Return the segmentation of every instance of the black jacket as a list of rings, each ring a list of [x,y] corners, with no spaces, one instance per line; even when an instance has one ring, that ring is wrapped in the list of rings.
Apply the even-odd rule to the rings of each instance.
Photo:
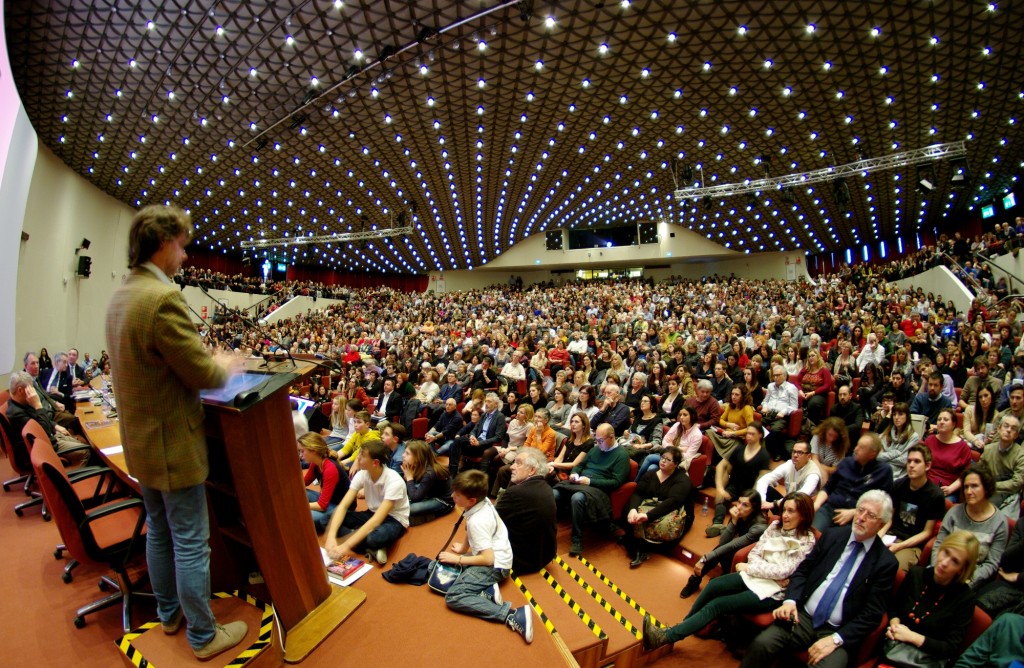
[[[552,488],[542,476],[534,476],[505,489],[498,500],[496,508],[507,529],[513,553],[513,570],[518,574],[536,573],[554,558],[557,548],[556,508]]]
[[[855,574],[843,600],[842,623],[838,630],[845,644],[852,645],[862,642],[880,623],[892,591],[898,564],[896,559],[877,536]],[[800,608],[800,614],[808,614],[804,606],[817,587],[823,583],[841,556],[851,536],[852,527],[846,526],[825,530],[811,552],[792,575],[786,593],[786,600],[795,600]]]

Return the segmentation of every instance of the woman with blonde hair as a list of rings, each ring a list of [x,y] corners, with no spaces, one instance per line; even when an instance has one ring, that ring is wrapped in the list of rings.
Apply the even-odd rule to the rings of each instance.
[[[917,565],[911,568],[895,595],[890,600],[888,612],[889,620],[882,649],[881,664],[910,665],[925,667],[944,666],[957,656],[975,609],[975,594],[968,583],[972,580],[980,552],[979,539],[970,531],[958,530],[950,533],[939,547],[932,566]]]

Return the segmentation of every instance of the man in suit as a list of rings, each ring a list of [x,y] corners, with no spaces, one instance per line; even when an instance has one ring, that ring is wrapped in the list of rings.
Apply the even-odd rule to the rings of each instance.
[[[224,386],[236,362],[227,357],[213,358],[207,353],[191,321],[180,289],[171,281],[185,259],[192,226],[188,215],[176,207],[150,206],[139,211],[130,224],[128,247],[130,276],[114,294],[107,309],[106,336],[117,395],[121,437],[129,472],[139,481],[147,513],[147,558],[149,574],[164,634],[175,634],[187,618],[187,639],[196,657],[205,660],[238,644],[247,634],[245,621],[219,625],[210,608],[209,523],[204,482],[209,469],[199,389]]]
[[[64,404],[59,402],[47,393],[40,381],[40,370],[38,357],[35,353],[29,352],[24,357],[24,370],[33,380],[33,386],[37,395],[40,399],[42,407],[53,421],[73,433],[82,434],[80,422],[76,416],[66,410]]]
[[[537,448],[523,447],[517,453],[511,465],[511,485],[500,494],[496,506],[497,511],[508,530],[513,553],[513,570],[518,574],[536,573],[554,558],[557,551],[556,507],[553,492],[546,479],[548,465],[546,455]]]
[[[395,384],[393,380],[388,379],[383,382],[383,390],[376,402],[376,410],[372,413],[371,418],[374,424],[382,420],[386,420],[390,422],[400,422],[400,418],[404,402],[401,397],[395,390]]]
[[[69,348],[67,355],[67,371],[72,388],[78,388],[86,386],[89,380],[86,374],[86,366],[78,364],[79,352],[77,348]],[[86,354],[86,362],[88,362],[88,354]]]
[[[43,389],[69,412],[74,412],[74,400],[72,396],[72,386],[70,376],[68,372],[67,353],[60,352],[53,354],[53,368],[40,373],[39,382]]]
[[[449,464],[450,476],[452,480],[458,472],[463,452],[470,456],[479,456],[483,458],[481,463],[484,471],[490,471],[490,458],[496,455],[496,446],[504,442],[506,435],[506,424],[503,415],[499,412],[500,400],[496,393],[491,392],[486,395],[484,403],[484,413],[469,435],[455,439],[449,452]]]
[[[743,660],[740,668],[758,668],[772,664],[777,656],[784,652],[808,651],[810,665],[822,668],[845,667],[849,656],[856,655],[856,648],[881,622],[899,563],[876,534],[892,519],[892,501],[887,493],[873,489],[860,496],[852,525],[825,530],[809,555],[791,576],[784,603],[773,612],[775,623],[757,636]]]

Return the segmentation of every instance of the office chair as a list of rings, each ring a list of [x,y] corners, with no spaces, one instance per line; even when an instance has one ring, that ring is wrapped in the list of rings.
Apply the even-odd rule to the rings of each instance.
[[[139,591],[140,581],[133,581],[127,570],[135,557],[145,553],[145,511],[142,499],[132,497],[106,503],[91,509],[85,507],[55,452],[48,447],[34,447],[31,456],[32,464],[45,500],[54,518],[68,552],[76,561],[106,563],[117,577],[102,576],[100,586],[101,591],[114,590],[102,599],[77,609],[74,624],[78,629],[86,625],[84,616],[122,602],[122,623],[125,634],[131,630],[131,603],[136,596],[153,596],[149,592]],[[103,475],[103,468],[83,473],[83,477]]]

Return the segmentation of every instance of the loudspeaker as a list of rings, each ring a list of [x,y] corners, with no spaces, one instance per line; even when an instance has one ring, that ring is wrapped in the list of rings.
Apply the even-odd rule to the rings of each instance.
[[[639,231],[639,244],[645,244],[658,243],[658,239],[657,224],[653,223],[641,223],[638,225]]]
[[[87,278],[91,275],[91,257],[87,256],[78,256],[78,262],[77,275]]]
[[[551,251],[563,250],[563,235],[562,230],[551,230],[546,232],[546,250]]]

